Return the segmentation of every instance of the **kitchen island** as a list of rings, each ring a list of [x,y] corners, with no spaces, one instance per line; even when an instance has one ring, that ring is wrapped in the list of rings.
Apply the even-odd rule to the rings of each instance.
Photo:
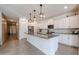
[[[49,34],[44,35],[40,34],[28,34],[28,36],[27,41],[33,45],[47,55],[55,55],[55,51],[56,52],[58,48],[58,44],[59,40],[58,37],[59,39],[59,35],[53,35],[55,34],[51,35],[47,35]]]

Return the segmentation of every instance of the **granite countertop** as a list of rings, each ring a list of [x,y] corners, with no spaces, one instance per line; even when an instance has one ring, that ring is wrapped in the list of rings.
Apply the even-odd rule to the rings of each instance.
[[[47,39],[53,38],[61,35],[61,34],[68,35],[79,35],[79,33],[70,33],[72,32],[68,33],[59,32],[55,32],[51,34],[44,34],[40,33],[34,34],[25,33],[27,34],[35,36],[42,38]]]
[[[79,33],[55,33],[57,34],[61,35],[59,34],[70,35],[79,35]]]
[[[67,33],[59,33],[47,34],[31,34],[27,33],[25,34],[36,36],[41,38],[48,39],[56,37],[62,35],[60,34],[69,35],[79,35],[79,34]]]
[[[41,38],[48,39],[53,38],[58,36],[60,35],[50,34],[31,34],[27,33],[30,35],[36,36]]]

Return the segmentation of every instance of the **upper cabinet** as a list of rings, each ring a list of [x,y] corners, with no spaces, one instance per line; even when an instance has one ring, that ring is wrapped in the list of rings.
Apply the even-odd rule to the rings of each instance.
[[[77,15],[75,16],[67,17],[62,19],[58,19],[54,21],[54,27],[57,28],[79,28],[79,15]]]
[[[70,20],[69,24],[70,26],[68,27],[73,28],[79,28],[79,15],[74,16],[70,17],[70,19],[68,20]]]
[[[66,17],[65,19],[59,19],[58,21],[58,19],[54,21],[54,28],[65,28],[69,27],[69,21]]]
[[[49,20],[44,20],[37,24],[37,27],[43,29],[48,29],[48,25],[53,25],[54,24],[54,20],[52,19],[47,19]]]

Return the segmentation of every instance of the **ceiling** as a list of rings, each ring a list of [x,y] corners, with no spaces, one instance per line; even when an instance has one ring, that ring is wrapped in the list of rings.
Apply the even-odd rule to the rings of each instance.
[[[37,17],[38,17],[40,9],[40,8],[39,4],[0,4],[0,11],[4,13],[4,14],[10,18],[15,19],[19,19],[21,17],[27,17],[25,18],[29,19],[29,13],[32,13],[33,15],[33,10],[36,9],[36,13]],[[46,17],[45,18],[47,19],[58,15],[62,14],[66,12],[68,12],[75,8],[77,6],[74,4],[43,4],[43,12],[44,12]],[[68,6],[68,9],[64,9],[64,6]]]

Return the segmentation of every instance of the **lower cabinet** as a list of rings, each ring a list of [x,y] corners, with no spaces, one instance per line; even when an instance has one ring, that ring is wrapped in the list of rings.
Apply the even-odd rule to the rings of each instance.
[[[70,43],[70,45],[77,47],[79,47],[79,35],[69,35]]]
[[[67,44],[70,45],[70,40],[68,35],[61,34],[59,38],[60,41],[59,42],[63,44]]]
[[[62,34],[61,36],[60,34],[59,41],[60,43],[65,44],[70,46],[79,47],[79,35],[73,35],[69,34],[69,35]]]

